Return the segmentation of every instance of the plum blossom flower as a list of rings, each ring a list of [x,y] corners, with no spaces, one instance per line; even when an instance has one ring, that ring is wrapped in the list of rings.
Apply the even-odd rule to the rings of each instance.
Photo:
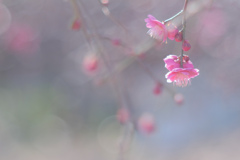
[[[150,134],[154,132],[156,128],[155,123],[154,117],[151,114],[147,113],[143,113],[145,114],[141,115],[138,121],[138,124],[139,130],[146,134]]]
[[[179,32],[176,26],[172,23],[168,23],[167,25],[168,37],[170,40],[174,40],[177,33]]]
[[[164,24],[156,19],[154,16],[150,15],[147,16],[149,17],[145,19],[147,29],[148,27],[149,29],[148,34],[152,37],[163,42],[165,42],[167,38],[168,34],[168,32]]]
[[[181,67],[181,58],[175,55],[169,55],[164,59],[165,65],[165,67],[171,72],[169,72],[164,76],[167,78],[167,82],[170,83],[174,82],[173,83],[180,87],[184,87],[188,85],[189,82],[190,84],[190,79],[195,77],[199,75],[199,70],[194,68],[194,67],[188,56],[184,55],[182,60],[183,64]]]
[[[178,93],[174,95],[174,100],[178,105],[182,105],[184,101],[184,96],[180,93]]]
[[[190,68],[176,68],[172,70],[165,75],[165,78],[167,78],[167,82],[170,83],[174,82],[173,83],[180,87],[185,87],[190,83],[190,79],[195,77],[199,75],[199,71],[198,69]]]
[[[88,54],[84,57],[83,61],[82,66],[83,64],[83,70],[88,74],[94,73],[98,68],[99,66],[99,61],[98,57],[94,54]]]
[[[182,68],[180,67],[181,65],[181,61],[180,57],[179,57],[175,55],[169,55],[164,59],[165,65],[165,67],[170,71],[171,71],[176,68]],[[191,61],[190,61],[188,56],[186,55],[184,55],[183,58],[183,68],[194,68],[194,67]]]

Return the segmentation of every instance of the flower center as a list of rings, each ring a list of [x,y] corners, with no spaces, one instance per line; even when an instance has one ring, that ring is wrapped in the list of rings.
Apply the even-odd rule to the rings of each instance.
[[[188,76],[189,75],[186,75],[182,73],[178,73],[176,76],[175,81],[174,79],[174,84],[175,84],[180,87],[185,87],[189,84],[187,83],[190,82],[190,80]]]

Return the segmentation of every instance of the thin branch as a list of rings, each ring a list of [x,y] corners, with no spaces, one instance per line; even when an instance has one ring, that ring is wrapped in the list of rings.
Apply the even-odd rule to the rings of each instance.
[[[89,48],[92,48],[91,39],[90,35],[88,33],[86,23],[85,24],[84,19],[83,17],[80,9],[78,5],[76,0],[70,0],[71,3],[75,13],[76,18],[77,18],[81,19],[79,20],[82,21],[82,31],[84,35],[89,46]]]
[[[183,10],[182,10],[170,18],[164,21],[163,23],[166,23],[174,19],[179,16],[183,13]]]
[[[183,11],[183,15],[182,24],[183,25],[182,32],[183,37],[182,41],[182,45],[183,45],[185,40],[185,36],[186,22],[186,13],[188,2],[188,0],[185,0]],[[183,56],[184,52],[182,47],[181,54],[181,66],[183,69]]]

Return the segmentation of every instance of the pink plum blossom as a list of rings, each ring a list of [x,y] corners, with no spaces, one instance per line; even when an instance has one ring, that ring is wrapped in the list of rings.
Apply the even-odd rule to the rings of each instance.
[[[138,121],[138,126],[140,130],[141,131],[146,134],[150,134],[154,132],[156,127],[155,126],[155,122],[154,118],[151,114],[147,113],[145,113],[142,115],[141,116]]]
[[[178,32],[178,30],[176,26],[172,23],[168,23],[167,25],[168,37],[170,40],[174,40],[175,38],[175,36]]]
[[[174,95],[174,100],[178,105],[182,105],[184,101],[184,96],[182,94],[178,93]]]
[[[165,65],[165,67],[170,71],[171,71],[176,68],[180,68],[181,64],[181,60],[180,57],[179,57],[175,55],[169,55],[164,59]],[[190,61],[188,56],[184,55],[183,58],[183,68],[191,68],[193,69],[194,67],[191,61]]]
[[[89,54],[85,56],[83,61],[83,65],[82,63],[84,71],[89,74],[92,73],[93,73],[98,69],[99,61],[98,57],[94,54]]]
[[[148,18],[145,19],[147,29],[148,27],[149,29],[148,34],[152,37],[163,42],[165,42],[167,38],[168,34],[167,30],[164,24],[156,19],[156,18],[151,15],[148,15]]]
[[[109,4],[109,0],[100,0],[100,2],[104,5],[108,5]]]
[[[165,78],[167,78],[167,82],[170,83],[174,82],[173,83],[180,87],[185,87],[190,83],[190,79],[195,77],[199,75],[199,71],[198,69],[190,68],[176,68],[172,70],[165,75]]]

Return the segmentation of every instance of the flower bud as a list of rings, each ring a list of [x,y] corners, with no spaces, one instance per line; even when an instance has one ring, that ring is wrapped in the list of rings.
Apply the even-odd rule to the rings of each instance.
[[[77,19],[74,19],[73,23],[72,21],[71,29],[75,31],[79,31],[81,27],[81,23],[80,19],[76,18]]]
[[[185,51],[189,51],[191,48],[191,46],[189,42],[190,41],[184,40],[182,47],[183,50]]]
[[[153,93],[156,95],[158,95],[162,93],[162,91],[163,85],[160,83],[156,83],[155,88],[154,86]]]
[[[83,61],[83,67],[84,71],[88,72],[86,73],[91,73],[97,70],[99,62],[98,57],[94,54],[88,54],[90,55],[86,55]]]
[[[182,105],[184,101],[184,96],[181,94],[179,93],[174,95],[174,100],[178,105]]]
[[[181,42],[183,38],[183,36],[182,32],[178,32],[175,36],[175,41],[177,42]]]
[[[143,114],[140,118],[139,117],[138,124],[139,130],[147,134],[150,134],[155,131],[155,123],[154,119],[152,115],[148,113]]]

